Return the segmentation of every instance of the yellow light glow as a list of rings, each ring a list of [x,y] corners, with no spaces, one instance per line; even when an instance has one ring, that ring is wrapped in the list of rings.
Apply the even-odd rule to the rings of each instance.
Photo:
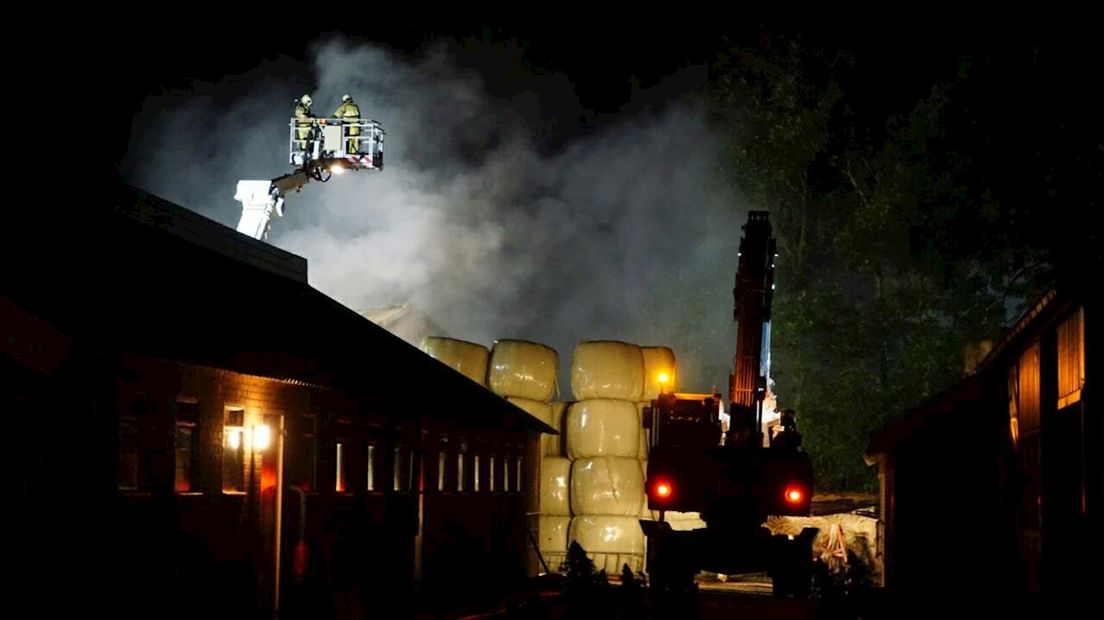
[[[226,433],[226,440],[229,447],[234,450],[238,449],[241,444],[241,433],[242,429],[238,427],[226,427],[225,431]]]
[[[254,427],[253,432],[253,450],[260,451],[267,449],[271,440],[271,431],[267,425],[262,424]]]
[[[662,385],[667,383],[669,378],[668,374],[665,372],[660,372],[657,376],[658,382]]]

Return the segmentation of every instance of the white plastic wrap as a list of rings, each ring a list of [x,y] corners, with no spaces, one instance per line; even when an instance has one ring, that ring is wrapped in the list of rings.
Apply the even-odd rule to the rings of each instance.
[[[641,347],[644,363],[645,382],[642,399],[648,401],[657,398],[661,388],[666,392],[674,392],[677,387],[677,371],[675,355],[671,349],[666,347]],[[662,384],[659,380],[661,372],[667,380]]]
[[[574,515],[609,515],[638,517],[644,500],[644,477],[638,460],[634,458],[617,458],[599,457],[588,459],[581,459],[573,462],[571,477],[571,507]]]
[[[639,346],[617,341],[592,341],[579,343],[575,350],[572,366],[571,382],[574,395],[577,400],[605,398],[637,401],[642,399],[644,384],[644,366],[643,355]]]
[[[555,516],[547,516],[541,515],[539,519],[539,548],[542,553],[566,553],[568,546],[568,537],[571,521],[571,517]]]
[[[489,350],[482,345],[466,341],[442,337],[426,337],[422,340],[421,349],[430,356],[458,371],[480,385],[486,385],[489,356]]]
[[[556,379],[558,372],[558,356],[555,350],[542,344],[519,340],[500,340],[495,343],[490,355],[487,379],[487,385],[496,394],[528,399],[547,403],[554,397],[556,390]]]
[[[572,463],[569,459],[561,457],[542,457],[541,462],[541,479],[540,514],[544,516],[570,516],[570,480]]]
[[[605,456],[612,457],[627,457],[638,458],[640,451],[640,414],[635,403],[629,401],[606,399],[593,399],[574,402],[568,411],[564,425],[566,440],[567,456],[574,459]]]
[[[645,538],[636,516],[587,515],[574,517],[571,522],[568,544],[572,541],[578,542],[588,554],[623,554],[643,556]]]
[[[543,422],[551,425],[551,408],[548,403],[524,398],[514,397],[506,397],[506,400]]]
[[[560,435],[543,434],[541,439],[542,445],[542,455],[547,456],[566,456],[565,442],[566,436],[564,415],[570,403],[562,402],[553,402],[550,406],[550,419],[549,424],[559,431]]]

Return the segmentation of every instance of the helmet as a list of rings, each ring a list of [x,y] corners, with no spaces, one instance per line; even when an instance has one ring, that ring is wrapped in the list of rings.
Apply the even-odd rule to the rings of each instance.
[[[352,99],[350,95],[348,94],[344,94],[342,97],[342,101],[345,102],[351,101]]]
[[[308,107],[312,105],[312,99],[309,94],[305,94],[301,97],[300,101],[303,105],[308,106]]]

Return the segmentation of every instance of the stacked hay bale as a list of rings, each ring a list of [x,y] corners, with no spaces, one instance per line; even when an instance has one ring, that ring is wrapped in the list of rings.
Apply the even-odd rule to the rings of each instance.
[[[571,460],[570,503],[573,516],[570,527],[568,543],[575,540],[585,549],[597,568],[611,574],[619,574],[624,563],[634,572],[642,572],[644,560],[644,537],[638,520],[644,507],[644,469],[640,451],[641,425],[637,402],[641,400],[644,388],[644,368],[643,355],[639,346],[617,341],[580,342],[575,351],[571,372],[572,389],[577,400],[569,407],[564,421],[566,454]]]
[[[423,339],[421,345],[422,351],[454,369],[480,385],[486,385],[489,352],[487,348],[479,344],[451,338],[430,336]]]
[[[568,545],[568,537],[571,519],[570,492],[571,461],[565,456],[563,426],[564,413],[569,403],[563,402],[552,402],[549,408],[549,417],[546,421],[554,428],[560,431],[561,435],[543,434],[541,440],[541,489],[539,550],[549,570],[553,572],[562,572]]]
[[[554,413],[562,412],[562,406],[555,409],[550,403],[556,392],[556,380],[558,372],[558,355],[555,350],[542,344],[519,340],[497,340],[491,353],[487,379],[488,387],[497,394],[537,418],[555,428],[560,427]],[[559,436],[548,434],[542,436],[541,462],[539,469],[540,490],[538,528],[538,547],[550,570],[557,570],[566,556],[571,515],[569,496],[570,474],[570,460],[553,451],[559,444]]]

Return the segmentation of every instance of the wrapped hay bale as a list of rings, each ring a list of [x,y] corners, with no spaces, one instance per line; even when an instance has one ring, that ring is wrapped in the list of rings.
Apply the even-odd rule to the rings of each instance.
[[[619,458],[599,457],[595,458],[577,460],[573,462],[571,476],[571,507],[574,515],[593,515],[638,516],[644,499],[644,481],[639,461],[633,458]]]
[[[566,436],[565,423],[565,412],[571,403],[563,402],[552,402],[550,406],[550,416],[549,425],[556,429],[561,433],[559,435],[543,434],[541,439],[542,447],[542,455],[547,456],[566,456],[565,440]]]
[[[572,517],[558,516],[540,516],[539,521],[539,550],[550,571],[558,572],[565,559],[568,546],[568,538]]]
[[[612,457],[638,457],[640,450],[640,414],[634,402],[606,399],[593,399],[574,402],[568,411],[564,425],[566,440],[567,456],[574,459],[605,456]]]
[[[496,394],[528,399],[548,403],[556,393],[556,379],[558,371],[558,356],[555,350],[542,344],[519,340],[498,340],[491,351],[487,377],[487,386]]]
[[[570,516],[570,482],[572,463],[569,459],[561,457],[542,457],[541,462],[541,490],[539,511],[542,516]]]
[[[642,400],[649,401],[657,398],[662,388],[666,392],[674,392],[677,385],[676,381],[677,371],[675,355],[671,349],[666,347],[641,347],[644,364],[645,381]],[[665,382],[660,381],[661,374],[666,378]]]
[[[620,574],[622,564],[628,564],[633,572],[640,572],[643,568],[645,545],[645,538],[636,516],[589,515],[573,517],[567,543],[576,542],[584,549],[595,564],[596,569],[606,571],[607,575]]]
[[[575,350],[571,373],[572,390],[576,399],[580,400],[604,398],[636,401],[641,400],[644,387],[644,367],[643,356],[639,346],[617,341],[591,341],[579,343]]]
[[[541,421],[551,425],[551,408],[548,403],[524,398],[514,397],[506,397],[507,401],[525,411]]]
[[[481,385],[486,385],[489,351],[482,345],[466,341],[442,337],[426,337],[422,340],[421,347],[422,351],[435,359],[456,370],[470,379]]]

